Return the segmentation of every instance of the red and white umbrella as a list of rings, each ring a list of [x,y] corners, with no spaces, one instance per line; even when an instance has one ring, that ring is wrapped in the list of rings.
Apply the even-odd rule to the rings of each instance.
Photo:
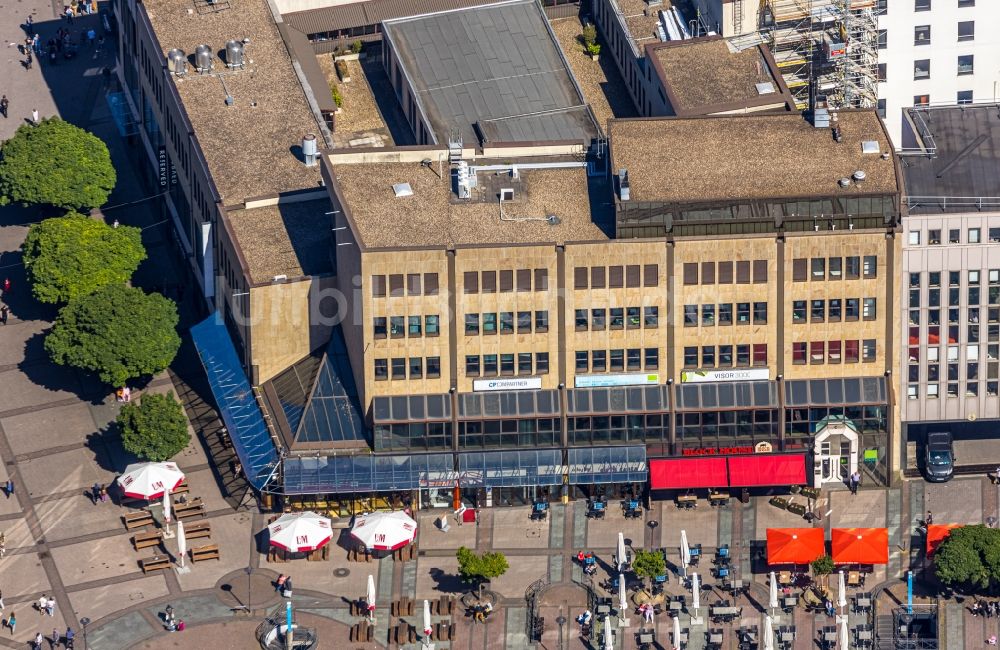
[[[174,462],[152,462],[150,463],[138,463],[127,466],[117,481],[126,497],[152,500],[163,496],[165,492],[174,490],[184,481],[185,476]]]
[[[330,519],[309,511],[305,512],[285,514],[268,526],[269,544],[294,552],[306,552],[316,550],[327,544],[332,539],[331,524]]]
[[[413,541],[417,532],[417,523],[402,511],[394,512],[378,512],[365,514],[357,516],[350,534],[369,549],[378,550],[395,550],[403,547]]]

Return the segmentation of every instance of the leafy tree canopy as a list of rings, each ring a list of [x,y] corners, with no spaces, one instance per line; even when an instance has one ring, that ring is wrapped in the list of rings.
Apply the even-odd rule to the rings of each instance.
[[[834,571],[835,565],[830,555],[824,555],[819,557],[811,563],[811,567],[814,574],[818,576],[823,575],[828,575]]]
[[[502,576],[509,568],[508,562],[503,553],[495,552],[488,552],[478,555],[464,546],[458,549],[456,554],[459,564],[459,572],[462,579],[468,582],[481,582],[488,579]]]
[[[165,395],[157,394],[146,394],[136,403],[129,403],[124,405],[117,419],[122,432],[123,445],[126,450],[147,461],[164,461],[170,459],[186,447],[190,440],[187,428],[187,420],[181,405],[171,392]]]
[[[1000,530],[980,525],[973,525],[951,530],[948,536],[935,551],[934,558],[936,575],[945,585],[969,588],[973,590],[988,590],[993,585],[1000,584]]]
[[[71,212],[62,217],[47,219],[31,226],[23,246],[24,264],[33,286],[33,292],[37,300],[46,303],[61,303],[92,292],[108,284],[125,284],[147,255],[141,241],[141,229],[127,226],[112,227],[101,221]]]
[[[0,164],[0,204],[5,205],[13,201],[25,204],[46,204],[69,209],[86,209],[98,207],[105,203],[116,182],[116,173],[105,143],[92,134],[58,118],[43,119],[37,126],[22,125],[10,139],[2,144]]]
[[[179,320],[175,304],[160,294],[146,294],[141,289],[120,285],[109,285],[73,300],[61,309],[51,331],[45,339],[45,348],[55,363],[94,372],[103,381],[114,386],[122,386],[130,379],[159,372],[173,361],[181,342],[176,329]]]
[[[636,574],[641,577],[655,578],[666,574],[666,565],[665,558],[662,552],[636,549],[632,563],[632,567]]]

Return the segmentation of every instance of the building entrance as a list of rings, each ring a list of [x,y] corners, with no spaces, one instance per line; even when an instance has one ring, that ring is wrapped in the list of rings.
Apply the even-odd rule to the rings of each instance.
[[[814,474],[813,483],[816,488],[825,483],[843,482],[858,469],[859,434],[853,423],[846,419],[832,416],[822,422],[814,439]]]

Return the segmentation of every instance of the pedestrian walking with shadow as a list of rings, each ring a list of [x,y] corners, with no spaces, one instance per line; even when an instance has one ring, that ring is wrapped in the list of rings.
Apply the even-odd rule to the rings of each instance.
[[[51,648],[55,648],[59,646],[61,638],[61,635],[58,629],[53,628],[51,642]]]
[[[25,25],[25,29],[28,34],[31,35],[35,33],[32,15],[29,14],[26,20]]]
[[[38,126],[40,123],[40,117],[39,113],[37,109],[32,109],[32,121],[34,126]],[[5,294],[9,291],[5,288]]]
[[[42,633],[38,632],[32,643],[33,650],[42,650],[42,646],[44,639]]]
[[[45,606],[45,611],[50,617],[54,617],[54,612],[56,605],[54,598],[50,596],[47,600]]]
[[[8,117],[8,113],[9,101],[5,94],[0,99],[0,114],[2,114],[5,119]]]
[[[28,71],[32,69],[33,59],[33,54],[29,48],[25,60],[25,67]]]
[[[15,491],[15,487],[13,482],[11,478],[8,478],[6,482],[4,490],[8,499],[13,495]]]
[[[45,611],[45,607],[47,602],[47,594],[42,594],[36,604],[37,609],[40,615],[44,615]]]
[[[6,325],[8,320],[9,314],[9,307],[6,305],[2,305],[0,308],[0,324]]]
[[[16,622],[17,624],[15,613],[12,609],[12,611],[6,622],[7,627],[10,629],[10,633],[13,638],[16,630]]]

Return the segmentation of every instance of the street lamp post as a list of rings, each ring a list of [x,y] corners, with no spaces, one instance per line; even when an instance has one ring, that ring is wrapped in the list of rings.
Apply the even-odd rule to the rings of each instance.
[[[84,644],[84,650],[87,650],[88,645],[87,642],[87,626],[92,622],[88,617],[84,617],[80,619],[80,623],[82,627],[83,632]]]
[[[254,570],[252,566],[247,566],[244,570],[248,577],[248,591],[246,604],[245,606],[248,614],[252,614],[251,603],[251,577]]]

